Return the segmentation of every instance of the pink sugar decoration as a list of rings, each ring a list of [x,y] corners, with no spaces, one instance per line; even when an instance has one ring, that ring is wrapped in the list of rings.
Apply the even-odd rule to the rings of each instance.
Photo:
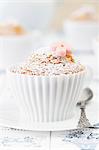
[[[66,47],[66,52],[70,54],[71,52],[71,46],[67,44]]]
[[[51,49],[53,52],[56,51],[56,47],[54,46],[52,47],[51,48]]]
[[[64,51],[56,51],[56,55],[58,56],[65,57],[66,56],[66,52]]]
[[[52,50],[54,56],[56,56],[65,57],[66,55],[66,51],[67,47],[65,43],[63,42],[58,42],[56,43],[51,46],[51,50]]]
[[[53,55],[57,57],[57,56],[61,57],[65,57],[67,55],[71,55],[71,50],[69,45],[67,45],[63,42],[58,42],[54,43],[51,47],[51,48]]]
[[[66,55],[66,51],[65,47],[57,47],[56,50],[56,55],[58,56],[65,57]]]

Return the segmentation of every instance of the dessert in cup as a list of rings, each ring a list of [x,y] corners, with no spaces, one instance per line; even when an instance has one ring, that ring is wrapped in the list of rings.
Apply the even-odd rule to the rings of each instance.
[[[17,66],[11,66],[8,70],[8,80],[12,93],[16,98],[18,105],[18,106],[22,111],[27,119],[31,120],[32,124],[34,122],[48,122],[63,121],[69,119],[74,116],[75,108],[77,103],[82,89],[86,71],[85,67],[75,60],[70,48],[63,42],[58,42],[47,48],[42,48],[34,52],[33,53],[24,63]]]

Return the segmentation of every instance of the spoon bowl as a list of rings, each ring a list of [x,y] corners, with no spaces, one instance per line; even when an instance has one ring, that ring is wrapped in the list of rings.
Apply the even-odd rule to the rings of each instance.
[[[87,104],[93,97],[93,93],[91,89],[89,88],[85,88],[82,93],[80,97],[80,99],[78,103],[77,104],[77,105],[81,105],[83,103]]]

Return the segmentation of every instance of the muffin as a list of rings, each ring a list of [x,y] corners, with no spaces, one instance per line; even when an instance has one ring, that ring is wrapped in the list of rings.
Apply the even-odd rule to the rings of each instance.
[[[94,21],[98,21],[98,17],[95,9],[93,8],[95,7],[88,6],[84,6],[80,8],[71,14],[70,18],[72,19],[70,20],[80,21],[85,22],[88,21],[86,22],[90,21],[90,22]]]
[[[14,23],[0,23],[0,35],[5,35],[3,36],[8,35],[22,35],[26,34],[26,30],[24,29],[25,28],[20,25],[21,24]]]
[[[17,101],[20,109],[24,114],[25,117],[33,122],[48,122],[61,121],[66,120],[72,117],[73,117],[76,105],[78,101],[80,92],[81,92],[85,75],[85,67],[78,62],[75,61],[69,48],[62,42],[58,42],[51,46],[52,47],[46,48],[40,49],[40,50],[33,53],[23,64],[16,66],[12,66],[8,71],[8,81],[13,95],[16,96]]]

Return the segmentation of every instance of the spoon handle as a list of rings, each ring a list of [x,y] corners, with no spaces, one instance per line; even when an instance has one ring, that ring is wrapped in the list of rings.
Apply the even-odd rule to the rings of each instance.
[[[80,128],[84,128],[92,126],[91,125],[89,121],[86,116],[85,107],[83,104],[80,108],[81,110],[81,112],[80,119],[79,119],[77,127]]]

